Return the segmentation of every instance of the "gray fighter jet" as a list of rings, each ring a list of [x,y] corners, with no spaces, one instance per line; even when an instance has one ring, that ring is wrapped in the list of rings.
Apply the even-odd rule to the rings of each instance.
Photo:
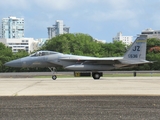
[[[74,75],[77,76],[91,76],[95,79],[99,79],[103,74],[104,73],[98,71],[105,71],[114,69],[119,68],[123,68],[130,67],[141,64],[151,63],[151,62],[146,60],[146,48],[147,36],[143,36],[145,35],[138,37],[123,57],[106,57],[102,58],[83,56],[75,55],[65,54],[57,52],[51,51],[39,51],[27,57],[22,58],[5,63],[5,66],[16,67],[27,67],[25,68],[34,67],[48,67],[53,73],[52,79],[55,80],[56,80],[57,76],[54,73],[55,68],[59,66],[61,66],[65,69],[74,71]]]

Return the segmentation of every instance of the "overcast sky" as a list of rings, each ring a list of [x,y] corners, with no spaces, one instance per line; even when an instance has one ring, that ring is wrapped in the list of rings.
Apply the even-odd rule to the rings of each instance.
[[[5,18],[9,16],[24,17],[25,19],[25,37],[42,38],[48,38],[47,31],[47,27],[52,26],[56,20],[63,20],[65,25],[70,27],[70,33],[83,33],[88,34],[95,38],[102,40],[106,40],[106,42],[112,42],[112,39],[120,30],[124,36],[135,36],[141,33],[141,31],[146,29],[151,28],[155,30],[160,30],[160,0],[0,0],[0,19]]]

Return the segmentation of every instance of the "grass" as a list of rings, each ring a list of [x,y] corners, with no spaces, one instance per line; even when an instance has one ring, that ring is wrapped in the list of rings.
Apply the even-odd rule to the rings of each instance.
[[[115,74],[104,74],[103,77],[133,77],[133,73],[117,73]],[[136,76],[139,77],[160,77],[160,73],[137,73]],[[64,74],[57,74],[58,78],[72,78],[75,76],[73,74],[65,75],[67,74],[62,75]],[[51,76],[36,76],[33,78],[51,78]]]
[[[130,73],[124,74],[126,73],[122,74],[104,74],[104,77],[133,77],[134,76],[132,72],[132,74]],[[160,77],[160,73],[151,73],[153,74],[147,73],[139,73],[135,75],[138,77]]]
[[[60,78],[70,78],[75,76],[72,75],[57,75],[59,79]],[[34,76],[34,78],[51,78],[52,75],[48,76]]]

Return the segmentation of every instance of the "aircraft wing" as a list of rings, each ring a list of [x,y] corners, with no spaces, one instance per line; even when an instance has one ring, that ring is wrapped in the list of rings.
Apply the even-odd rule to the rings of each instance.
[[[59,60],[66,61],[75,62],[76,63],[77,62],[82,63],[86,63],[101,64],[117,64],[121,62],[119,61],[123,59],[123,57],[111,57],[103,58],[89,57],[80,57],[74,58],[70,57],[72,58],[62,58]]]
[[[146,60],[137,61],[135,60],[131,61],[133,60],[124,60],[123,57],[111,57],[103,58],[89,57],[84,57],[74,58],[70,57],[72,58],[61,58],[61,60],[66,61],[68,61],[78,63],[78,62],[81,63],[85,63],[92,64],[90,63],[95,64],[123,64],[130,65],[139,64],[154,63]]]

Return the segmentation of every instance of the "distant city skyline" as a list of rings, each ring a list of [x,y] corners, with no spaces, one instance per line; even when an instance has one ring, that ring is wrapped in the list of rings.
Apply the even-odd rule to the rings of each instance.
[[[117,32],[121,31],[124,35],[131,36],[135,36],[140,33],[144,30],[148,28],[152,28],[154,30],[160,30],[160,18],[159,13],[160,9],[158,5],[160,4],[160,0],[148,0],[146,3],[146,0],[105,0],[101,1],[97,0],[58,0],[60,1],[52,0],[34,0],[30,1],[26,0],[13,0],[15,1],[8,0],[4,0],[6,1],[0,0],[0,7],[1,8],[0,15],[0,19],[10,16],[23,17],[25,20],[25,37],[32,37],[36,39],[39,38],[48,38],[47,27],[52,25],[56,20],[63,20],[66,25],[70,27],[70,33],[81,33],[88,34],[95,38],[102,40],[106,40],[106,42],[112,42],[112,38],[114,37]],[[18,8],[17,6],[18,3]]]

